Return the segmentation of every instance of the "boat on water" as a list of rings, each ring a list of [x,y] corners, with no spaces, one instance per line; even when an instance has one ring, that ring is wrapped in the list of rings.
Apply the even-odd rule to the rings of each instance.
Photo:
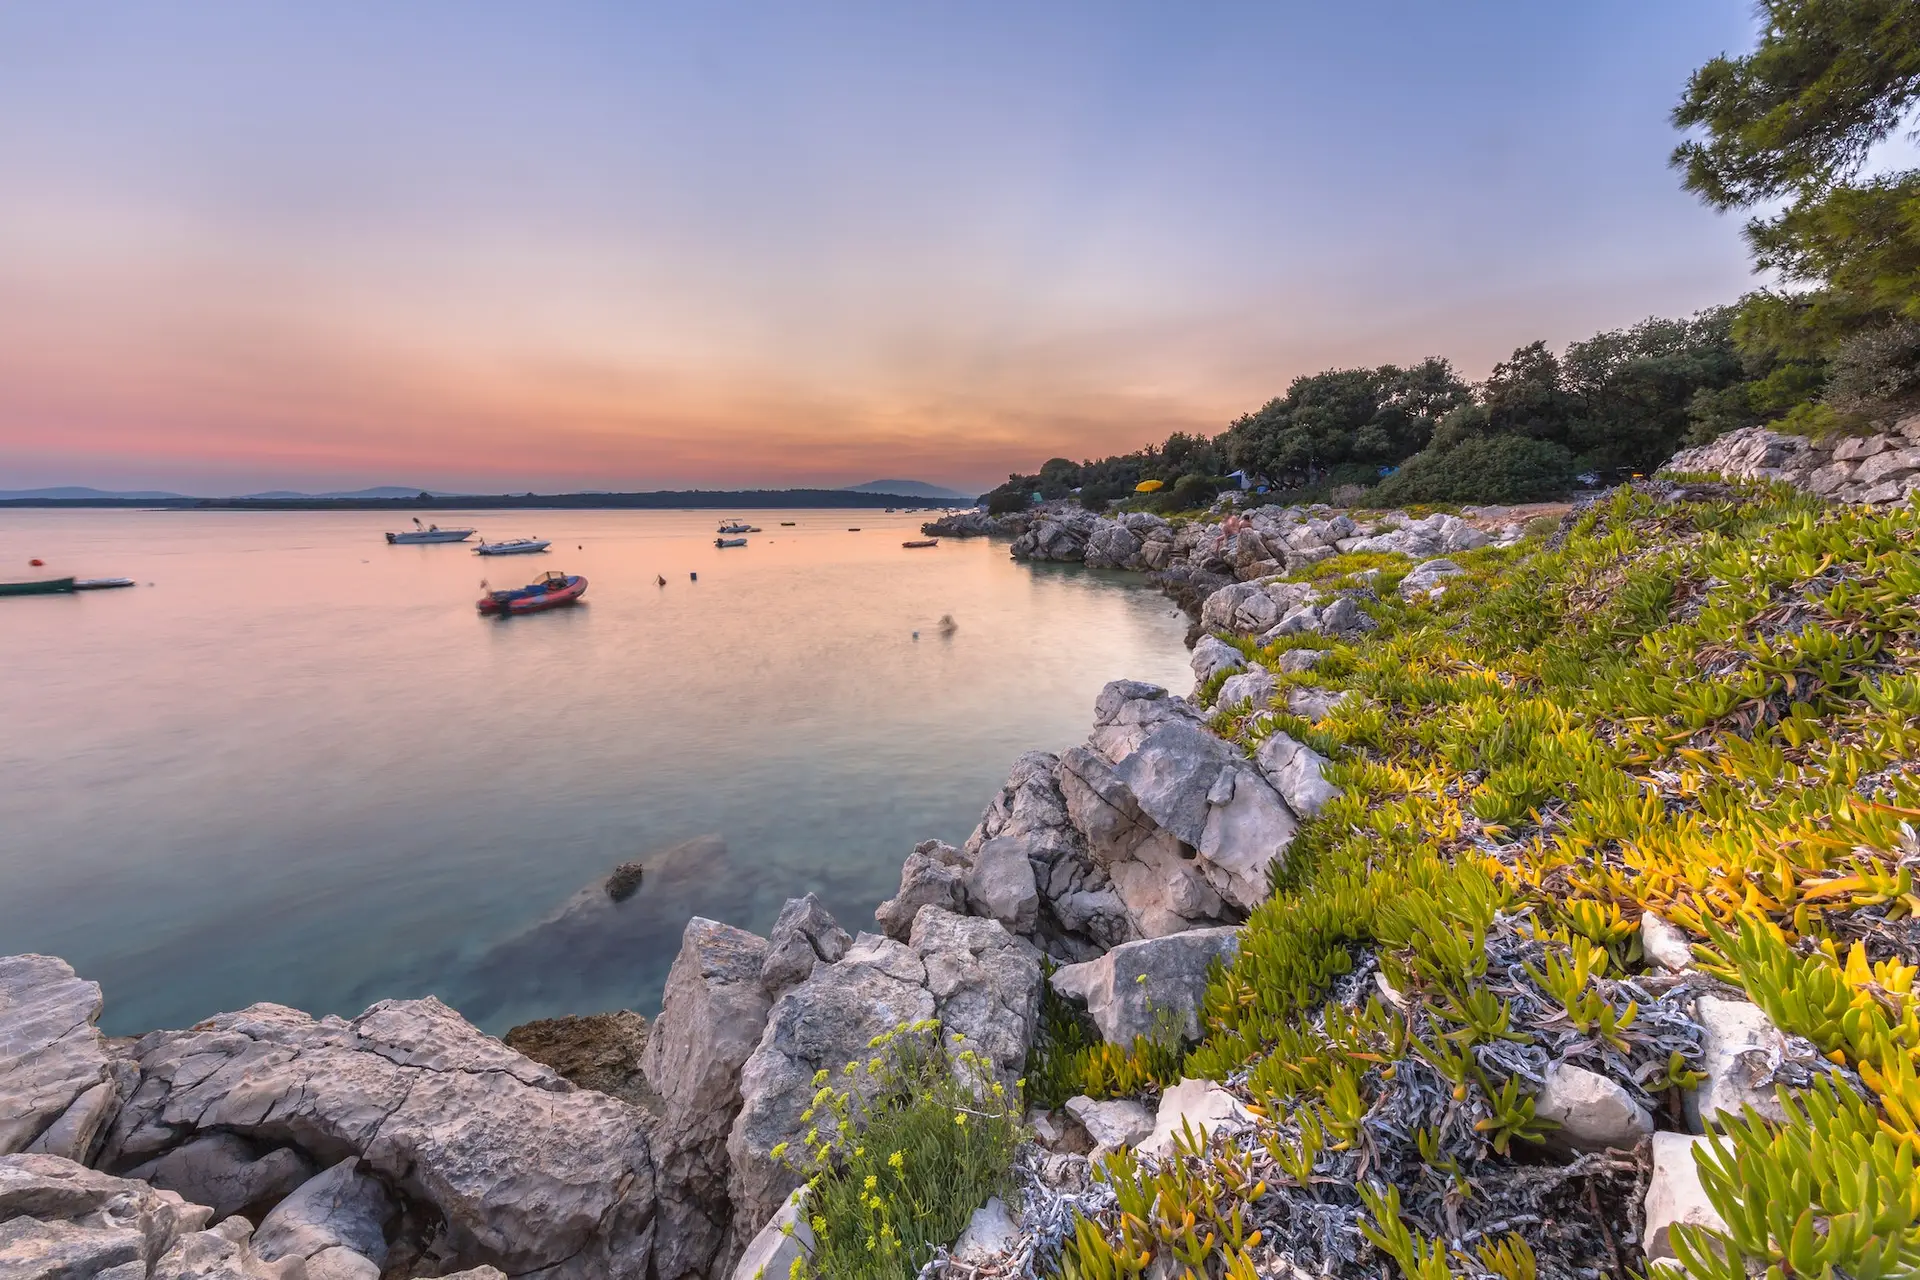
[[[718,536],[713,544],[718,548],[744,547],[748,541],[745,537],[726,538]]]
[[[938,539],[903,540],[902,548],[928,548],[937,547]]]
[[[492,556],[536,553],[543,552],[549,547],[551,541],[534,538],[521,538],[492,543],[483,541],[474,548],[475,554]]]
[[[80,579],[74,580],[73,589],[77,591],[102,590],[132,587],[136,585],[134,579],[122,577]]]
[[[0,582],[0,596],[54,594],[72,593],[75,589],[76,578],[70,577],[14,582]]]
[[[582,576],[550,571],[539,580],[519,589],[490,591],[476,603],[480,613],[507,616],[535,612],[570,605],[578,601],[586,589],[588,581]]]
[[[717,531],[720,535],[746,533],[752,531],[750,526],[743,522],[735,520],[721,524]]]
[[[423,525],[417,517],[413,521],[416,529],[399,533],[389,532],[385,534],[386,541],[393,545],[402,545],[463,542],[475,532],[473,528],[443,529],[436,525]]]
[[[780,521],[781,527],[791,527],[795,526],[796,522],[792,521]]]
[[[860,527],[855,526],[853,527],[848,527],[848,531],[856,532],[861,531]]]

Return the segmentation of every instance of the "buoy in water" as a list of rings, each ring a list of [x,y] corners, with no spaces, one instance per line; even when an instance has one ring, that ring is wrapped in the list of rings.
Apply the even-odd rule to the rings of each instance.
[[[664,575],[657,575],[657,582],[660,587],[667,585],[667,581],[664,577]]]
[[[44,565],[44,561],[38,558],[34,558],[29,561],[31,567],[41,567]]]
[[[691,581],[697,581],[697,572],[690,572],[689,576]]]

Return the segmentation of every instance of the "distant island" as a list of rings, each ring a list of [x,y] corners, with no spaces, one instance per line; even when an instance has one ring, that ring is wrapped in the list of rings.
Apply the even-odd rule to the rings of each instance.
[[[974,498],[915,481],[878,481],[843,489],[681,490],[547,494],[532,493],[487,495],[449,494],[385,487],[351,493],[310,495],[286,491],[222,498],[204,498],[157,492],[112,492],[76,487],[0,492],[0,507],[267,510],[483,510],[529,508],[572,509],[736,509],[871,508],[973,505]],[[902,485],[902,490],[879,489],[876,485]]]

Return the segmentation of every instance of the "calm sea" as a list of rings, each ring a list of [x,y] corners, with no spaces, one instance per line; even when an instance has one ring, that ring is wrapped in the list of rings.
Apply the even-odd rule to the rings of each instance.
[[[137,578],[134,589],[0,602],[0,950],[58,953],[105,987],[111,1033],[175,1027],[261,999],[349,1015],[379,997],[437,994],[494,1032],[533,1017],[628,1006],[652,1014],[687,916],[700,913],[764,932],[786,897],[816,890],[850,931],[867,926],[917,840],[963,840],[1017,755],[1084,739],[1100,685],[1122,675],[1189,689],[1182,617],[1135,576],[1010,562],[1004,543],[944,540],[936,550],[902,550],[921,518],[872,512],[738,512],[763,529],[744,550],[712,547],[717,512],[435,513],[495,538],[537,534],[555,543],[546,556],[482,559],[464,545],[388,547],[383,513],[0,511],[0,579],[54,572]],[[481,580],[518,586],[550,568],[588,576],[586,602],[573,609],[499,621],[475,614]],[[597,886],[617,862],[646,863],[641,889],[616,907]]]

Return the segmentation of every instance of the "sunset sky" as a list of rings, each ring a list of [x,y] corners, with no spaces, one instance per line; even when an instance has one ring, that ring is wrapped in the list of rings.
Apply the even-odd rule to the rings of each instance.
[[[1471,378],[1513,349],[1730,300],[1751,284],[1736,221],[1707,212],[1677,186],[1666,116],[1694,65],[1752,42],[1749,0],[1684,0],[1085,4],[1023,3],[19,4],[0,7],[0,489],[69,484],[206,493],[397,484],[468,490],[836,485],[903,476],[976,491],[1056,454],[1097,457],[1186,429],[1214,433],[1306,371],[1447,354]]]

